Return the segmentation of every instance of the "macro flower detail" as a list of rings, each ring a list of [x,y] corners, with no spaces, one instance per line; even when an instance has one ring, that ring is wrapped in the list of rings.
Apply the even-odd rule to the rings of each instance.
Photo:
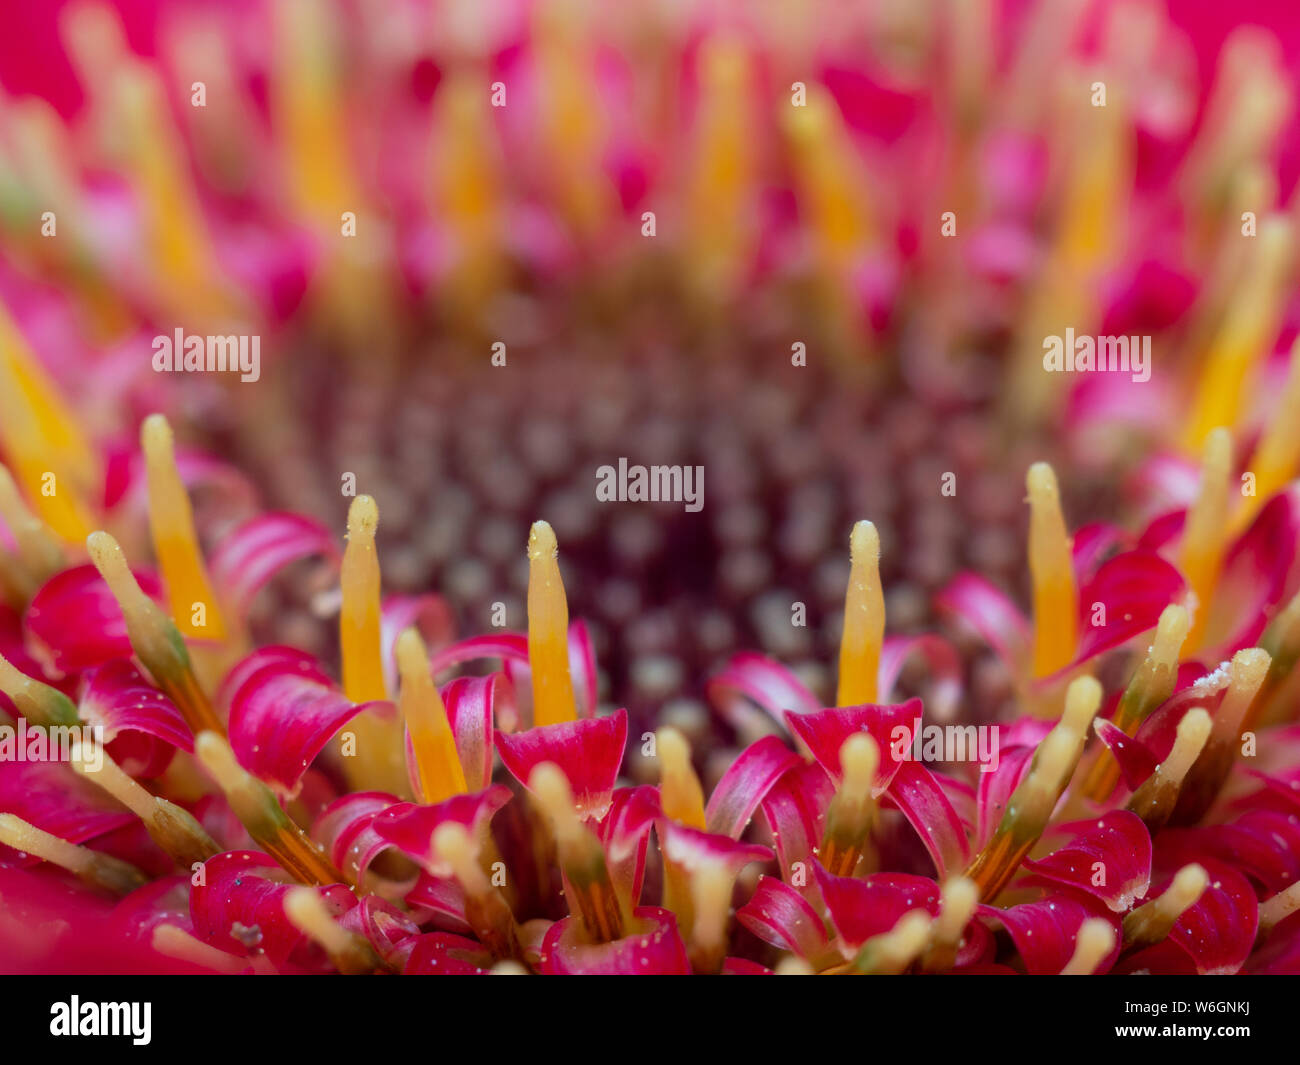
[[[454,975],[1043,975],[1300,973],[1300,352],[1290,65],[1270,34],[1247,25],[1210,50],[1194,20],[1161,5],[849,5],[818,20],[788,10],[583,12],[562,4],[342,5],[271,1],[147,16],[148,34],[104,3],[67,4],[53,52],[72,66],[77,100],[10,89],[0,119],[0,970],[27,973]],[[0,83],[20,71],[0,45]]]

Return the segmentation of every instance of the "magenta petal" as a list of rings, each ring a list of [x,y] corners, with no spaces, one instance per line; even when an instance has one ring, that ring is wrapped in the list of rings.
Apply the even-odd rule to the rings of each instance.
[[[823,921],[811,904],[797,891],[781,880],[770,876],[761,876],[749,901],[736,912],[738,922],[761,940],[806,959],[816,958],[826,951],[828,942]]]
[[[648,786],[615,789],[609,810],[599,824],[599,836],[604,845],[611,878],[635,903],[640,897],[643,887],[651,828],[662,815],[657,788]]]
[[[971,573],[964,573],[957,576],[936,598],[936,605],[956,615],[970,625],[999,655],[1017,676],[1025,672],[1032,637],[1029,623],[1016,605],[1002,592],[983,578]]]
[[[408,975],[486,975],[495,963],[495,959],[478,941],[448,932],[433,932],[415,937],[403,972]]]
[[[332,532],[318,521],[292,513],[274,512],[256,516],[227,533],[216,546],[210,558],[212,576],[223,601],[229,604],[239,616],[245,617],[256,593],[281,570],[294,562],[316,555],[337,561],[338,555]]]
[[[1049,898],[1004,909],[983,905],[977,909],[981,916],[997,920],[1007,929],[1029,973],[1033,975],[1057,975],[1068,964],[1074,954],[1079,927],[1089,918],[1099,917],[1110,921],[1116,930],[1115,945],[1107,959],[1097,969],[1104,973],[1114,964],[1120,950],[1120,938],[1117,920],[1100,902],[1086,897],[1056,895]]]
[[[1183,913],[1169,934],[1169,940],[1181,947],[1193,961],[1199,974],[1224,975],[1238,972],[1251,952],[1258,928],[1258,903],[1255,892],[1246,878],[1229,865],[1213,859],[1204,859],[1200,862],[1210,875],[1210,881],[1198,902]],[[1167,883],[1152,893],[1153,897],[1166,887]]]
[[[189,728],[180,712],[168,697],[145,681],[140,673],[127,659],[116,659],[85,673],[79,703],[79,713],[85,724],[103,726],[106,741],[112,741],[124,732],[137,732],[159,739],[173,747],[192,752],[193,742]]]
[[[662,818],[657,826],[664,858],[691,871],[710,864],[726,867],[734,874],[751,862],[765,862],[774,859],[773,851],[764,846],[740,842],[729,836],[699,830]]]
[[[242,688],[264,672],[267,676],[285,673],[297,675],[327,686],[333,682],[314,655],[295,648],[279,645],[268,645],[256,649],[231,668],[223,680],[218,692],[217,700],[219,704],[228,708],[239,694]]]
[[[1110,750],[1120,768],[1125,785],[1132,791],[1137,789],[1155,770],[1159,761],[1142,741],[1128,735],[1121,729],[1109,721],[1097,720],[1096,731],[1103,744]]]
[[[767,715],[778,723],[783,723],[786,712],[801,714],[819,710],[817,698],[785,667],[762,655],[752,652],[742,652],[729,660],[723,670],[708,680],[707,689],[708,699],[733,726],[739,727]],[[755,703],[761,712],[755,711]]]
[[[773,735],[757,741],[741,752],[716,785],[706,806],[706,823],[709,831],[738,839],[766,794],[777,780],[787,771],[800,763],[800,758]]]
[[[977,820],[975,842],[976,847],[981,849],[991,838],[1000,823],[1005,812],[1007,803],[1027,772],[1036,747],[1027,745],[1003,746],[999,754],[999,765],[994,771],[980,774],[977,791]]]
[[[45,761],[0,761],[0,812],[13,814],[47,832],[73,843],[84,843],[133,823],[136,817],[95,784],[74,772],[66,763]],[[14,851],[0,845],[0,854],[12,856]]]
[[[49,649],[56,668],[64,672],[76,672],[119,658],[129,658],[133,653],[122,614],[117,602],[93,565],[82,565],[61,572],[45,584],[32,599],[25,616],[25,624],[29,632]],[[160,597],[160,583],[150,572],[132,570],[144,592],[156,600]]]
[[[450,870],[443,868],[432,852],[432,837],[437,828],[446,823],[461,824],[473,838],[512,797],[511,791],[503,785],[495,784],[480,792],[457,795],[440,803],[429,805],[409,803],[399,803],[378,814],[372,823],[374,832],[436,876],[450,876]]]
[[[1112,524],[1098,521],[1077,529],[1072,538],[1072,555],[1073,567],[1080,584],[1085,584],[1108,552],[1124,543],[1127,537],[1123,530]]]
[[[1135,550],[1117,556],[1102,564],[1090,582],[1081,588],[1079,596],[1081,634],[1078,651],[1070,669],[1155,627],[1164,608],[1182,597],[1186,582],[1175,568],[1153,551]],[[1098,603],[1105,607],[1106,625],[1092,625],[1092,615]]]
[[[444,647],[432,653],[430,657],[431,673],[435,678],[454,666],[482,659],[496,659],[505,662],[528,662],[527,635],[510,632],[504,632],[469,638]]]
[[[878,679],[878,689],[886,699],[891,695],[906,659],[913,654],[918,654],[925,660],[932,686],[928,697],[933,712],[942,719],[957,706],[963,686],[963,666],[960,658],[950,642],[938,636],[923,634],[909,637],[886,637],[882,649]]]
[[[588,945],[579,936],[575,918],[569,917],[552,924],[543,941],[540,957],[540,972],[549,975],[682,975],[691,972],[686,950],[677,929],[676,918],[672,912],[658,907],[637,907],[633,914],[643,926],[643,930],[611,942]]]
[[[494,726],[496,702],[513,700],[513,693],[503,673],[496,673],[486,677],[471,677],[454,679],[441,693],[461,764],[465,774],[468,791],[478,791],[487,787],[491,778],[494,749]]]
[[[324,809],[316,819],[312,827],[312,837],[325,848],[336,868],[351,873],[358,882],[363,879],[370,865],[379,853],[394,845],[375,831],[373,822],[382,812],[400,803],[396,797],[383,792],[358,792],[342,796]]]
[[[196,936],[221,949],[242,956],[261,950],[275,964],[283,964],[303,945],[304,937],[289,921],[283,910],[283,898],[296,882],[268,855],[250,851],[234,851],[213,856],[204,863],[203,883],[191,885],[190,906]],[[342,884],[320,889],[322,896],[337,913],[342,913],[357,902],[351,892]]]
[[[928,878],[898,873],[877,873],[862,878],[833,876],[815,863],[817,883],[835,929],[848,951],[855,951],[870,938],[891,931],[903,915],[922,908],[933,916],[938,914],[940,906],[940,892],[936,882]]]
[[[472,930],[466,919],[466,897],[460,883],[451,877],[436,877],[422,870],[416,882],[404,897],[407,904],[417,911],[423,911],[419,917],[421,923],[433,923],[442,930],[460,933],[470,934]]]
[[[904,759],[900,754],[910,754],[913,731],[921,723],[922,705],[920,699],[911,699],[904,703],[895,705],[866,704],[861,706],[828,708],[797,715],[787,713],[787,724],[799,742],[834,780],[840,779],[840,749],[849,736],[860,731],[868,733],[875,742],[879,753],[879,763],[873,787],[874,794],[878,796],[886,789]]]
[[[232,698],[229,725],[231,745],[242,767],[286,794],[294,794],[304,773],[332,736],[348,721],[366,708],[392,705],[380,703],[354,704],[338,691],[296,671],[282,672],[265,669],[241,686]]]
[[[964,868],[970,857],[967,830],[934,773],[921,763],[909,760],[900,764],[887,790],[888,797],[898,808],[917,832],[934,862],[941,878]]]
[[[567,635],[568,645],[569,665],[580,717],[588,718],[595,716],[598,699],[598,678],[594,650],[588,628],[584,621],[577,619],[570,624]]]
[[[496,744],[507,770],[526,788],[535,767],[545,762],[556,764],[568,779],[578,808],[584,817],[599,819],[603,817],[610,804],[612,791],[624,756],[628,723],[627,710],[621,709],[612,715],[531,728],[514,735],[495,733]]]
[[[339,920],[339,924],[347,930],[365,937],[381,958],[387,961],[403,961],[412,951],[413,945],[409,940],[420,935],[420,928],[410,916],[392,904],[374,895],[366,895]]]
[[[1247,530],[1228,550],[1215,591],[1212,624],[1205,635],[1213,658],[1226,659],[1238,650],[1255,644],[1277,606],[1295,586],[1288,582],[1300,542],[1300,490],[1293,487],[1275,496],[1267,503]]]
[[[1026,860],[1022,866],[1033,875],[1033,879],[1070,887],[1099,898],[1115,913],[1124,913],[1146,895],[1151,879],[1152,848],[1150,835],[1145,825],[1137,815],[1125,810],[1116,810],[1107,813],[1098,819],[1063,825],[1057,831],[1077,833],[1070,843],[1037,861]]]
[[[450,609],[441,597],[431,594],[418,595],[393,595],[384,598],[381,608],[381,652],[387,692],[393,693],[398,689],[396,654],[396,641],[404,630],[415,626],[428,648],[435,651],[449,643],[453,630],[453,621]]]
[[[783,876],[788,880],[792,877],[792,868],[795,863],[811,861],[821,841],[826,810],[834,793],[834,785],[823,769],[815,763],[801,763],[788,771],[772,785],[762,803],[762,812],[772,834]]]

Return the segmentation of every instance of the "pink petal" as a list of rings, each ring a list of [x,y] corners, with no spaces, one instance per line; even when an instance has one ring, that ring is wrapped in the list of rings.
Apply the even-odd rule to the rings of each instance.
[[[733,726],[740,727],[746,722],[762,716],[755,712],[753,703],[778,723],[783,725],[786,712],[801,714],[817,710],[820,702],[785,666],[754,652],[742,652],[729,660],[723,670],[710,679],[706,689],[709,700]]]
[[[909,760],[900,763],[886,793],[917,832],[934,862],[940,879],[963,868],[970,858],[967,830],[934,774],[920,762]]]
[[[453,630],[453,621],[450,609],[441,597],[430,594],[418,595],[395,595],[384,597],[381,609],[381,649],[387,691],[391,693],[398,690],[396,655],[396,641],[404,630],[415,626],[429,650],[438,650],[449,643]]]
[[[933,916],[939,914],[940,894],[937,883],[928,878],[898,873],[876,873],[863,878],[834,876],[826,872],[819,864],[815,864],[817,883],[835,929],[848,952],[855,951],[870,938],[890,931],[905,914],[922,908]]]
[[[599,837],[604,845],[611,878],[635,903],[640,897],[644,882],[650,830],[662,816],[657,788],[648,786],[618,788],[613,792],[611,806],[599,825]]]
[[[505,785],[495,784],[480,792],[461,794],[436,804],[399,803],[378,814],[372,823],[373,830],[381,838],[390,843],[435,876],[449,876],[451,871],[438,862],[433,852],[432,837],[440,825],[452,823],[464,826],[472,838],[478,836],[489,821],[513,796]]]
[[[887,637],[883,645],[879,670],[878,689],[884,699],[889,699],[906,659],[913,654],[918,654],[925,660],[932,685],[928,698],[933,712],[940,718],[946,717],[958,705],[963,685],[963,667],[959,656],[950,643],[938,636],[923,634],[918,636],[898,637]]]
[[[611,802],[611,795],[622,761],[626,744],[628,719],[626,710],[621,709],[612,715],[536,727],[514,735],[495,733],[496,744],[507,770],[526,788],[533,769],[545,762],[555,763],[568,778],[578,808],[584,817],[597,819],[603,817]]]
[[[569,624],[568,635],[569,665],[580,717],[593,717],[596,713],[598,698],[598,677],[594,651],[588,627],[584,621],[578,619]]]
[[[877,797],[885,790],[905,758],[899,754],[910,755],[913,732],[922,719],[922,702],[915,698],[901,704],[891,705],[866,704],[852,707],[835,707],[802,714],[787,714],[787,723],[798,741],[834,780],[840,777],[840,750],[850,735],[862,730],[871,736],[879,750],[879,763],[873,789]]]
[[[706,806],[706,823],[710,831],[738,839],[766,794],[777,780],[788,770],[799,764],[801,759],[773,735],[759,740],[743,750],[716,785]]]
[[[792,866],[797,862],[808,863],[821,843],[826,810],[834,794],[834,784],[817,763],[802,763],[790,769],[773,784],[762,802],[762,812],[772,834],[783,876],[788,880],[793,876]]]
[[[981,905],[977,911],[981,916],[998,921],[1007,929],[1029,973],[1033,975],[1057,975],[1068,964],[1074,954],[1079,928],[1086,919],[1097,917],[1107,919],[1116,928],[1115,946],[1106,960],[1097,969],[1103,973],[1115,964],[1120,948],[1119,926],[1115,918],[1101,903],[1087,897],[1056,895],[1049,898],[1004,909]]]
[[[750,900],[736,912],[738,922],[761,940],[805,959],[817,958],[827,950],[828,941],[823,921],[810,903],[797,891],[781,880],[770,876],[761,876]]]
[[[133,654],[121,611],[110,590],[93,565],[83,565],[61,572],[45,584],[32,599],[25,616],[27,630],[50,650],[55,667],[62,672],[76,672],[119,658],[128,658]],[[144,592],[156,600],[160,599],[161,585],[152,572],[132,570]]]
[[[2,761],[0,765],[0,812],[13,814],[49,833],[73,843],[85,843],[133,823],[135,816],[95,784],[74,772],[66,763],[46,761]],[[11,849],[0,845],[0,855],[14,856]]]
[[[227,533],[216,546],[210,558],[211,573],[223,601],[231,605],[239,616],[246,617],[252,601],[259,590],[284,568],[302,559],[318,556],[337,562],[339,556],[332,532],[319,522],[294,513],[274,512],[254,517]]]
[[[496,962],[489,952],[476,940],[445,932],[433,932],[415,938],[403,972],[408,975],[486,975]]]
[[[454,666],[481,659],[492,659],[526,663],[528,659],[527,638],[524,634],[508,632],[477,636],[453,643],[430,654],[431,673],[436,678]]]
[[[998,768],[988,773],[981,773],[977,788],[977,823],[975,841],[977,848],[982,849],[992,837],[1003,817],[1008,801],[1025,776],[1036,747],[1025,745],[1001,747]]]
[[[1212,859],[1200,861],[1210,875],[1210,882],[1198,902],[1183,913],[1169,934],[1169,940],[1178,945],[1193,961],[1199,974],[1224,975],[1238,972],[1251,952],[1258,928],[1258,901],[1248,880],[1229,865]],[[1168,886],[1167,882],[1153,892],[1153,898]]]
[[[478,791],[487,787],[491,777],[494,751],[494,724],[497,701],[513,702],[513,692],[503,673],[496,673],[489,676],[456,678],[441,693],[469,791]]]
[[[1002,592],[982,577],[964,572],[954,579],[936,598],[936,605],[964,620],[992,647],[1018,676],[1025,672],[1033,633],[1028,621],[1016,605]]]
[[[1070,843],[1037,861],[1027,860],[1022,864],[1035,880],[1066,886],[1097,897],[1116,913],[1124,913],[1146,895],[1151,879],[1152,848],[1150,835],[1145,825],[1137,815],[1125,810],[1114,810],[1098,819],[1063,825],[1056,831],[1078,833]],[[1096,884],[1099,863],[1105,882]]]
[[[689,870],[697,869],[707,865],[720,865],[735,873],[751,862],[766,862],[774,857],[773,852],[764,846],[740,842],[730,836],[701,831],[663,818],[657,825],[664,858]]]
[[[1227,659],[1240,648],[1253,646],[1269,621],[1274,609],[1294,588],[1289,579],[1300,542],[1300,490],[1294,486],[1270,499],[1245,532],[1228,550],[1215,591],[1211,625],[1206,634],[1206,644],[1215,649],[1209,653],[1212,658]]]
[[[1156,770],[1160,760],[1138,739],[1129,736],[1121,729],[1108,721],[1098,720],[1096,730],[1101,741],[1111,752],[1120,768],[1125,785],[1133,792]]]
[[[357,882],[363,880],[374,858],[394,845],[376,832],[373,822],[381,813],[401,802],[394,796],[380,792],[358,792],[342,796],[323,810],[313,823],[311,836],[325,848],[336,868],[352,874]]]
[[[267,855],[250,851],[233,851],[214,856],[204,863],[204,883],[190,886],[190,906],[196,937],[221,949],[242,956],[261,950],[276,965],[288,961],[303,962],[304,936],[290,923],[283,910],[283,898],[296,882]],[[340,914],[355,904],[355,898],[343,884],[319,889],[323,898]]]
[[[555,923],[546,933],[540,955],[540,972],[549,975],[684,975],[691,971],[685,948],[677,929],[676,918],[670,911],[656,907],[639,907],[634,910],[634,917],[644,926],[643,930],[608,943],[588,944],[581,939],[575,918],[569,917]]]
[[[420,936],[420,929],[410,916],[392,904],[374,895],[366,895],[339,920],[339,924],[347,930],[365,937],[382,959],[392,962],[404,961],[413,949],[412,938]]]
[[[387,703],[354,704],[331,686],[302,671],[298,664],[285,662],[282,669],[270,667],[257,671],[236,690],[231,699],[229,729],[231,745],[242,767],[287,795],[295,793],[304,772],[336,732],[357,714],[371,708],[393,708]]]
[[[183,716],[168,697],[146,682],[138,670],[127,659],[116,659],[83,674],[79,708],[80,715],[85,724],[103,726],[106,741],[112,741],[125,732],[142,733],[190,753],[193,749],[192,736]]]
[[[1185,590],[1185,583],[1180,572],[1153,551],[1135,550],[1117,556],[1102,564],[1090,582],[1082,587],[1079,594],[1081,636],[1077,653],[1070,669],[1155,627],[1165,607],[1180,600]],[[1093,612],[1098,603],[1105,607],[1106,625],[1092,625]]]

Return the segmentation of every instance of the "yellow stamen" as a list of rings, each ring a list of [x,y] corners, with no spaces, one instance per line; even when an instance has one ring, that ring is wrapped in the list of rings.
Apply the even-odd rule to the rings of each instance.
[[[77,708],[68,697],[56,689],[32,678],[18,670],[4,656],[0,654],[0,690],[11,699],[18,710],[32,724],[42,726],[75,726],[80,723]]]
[[[138,869],[126,862],[83,846],[73,844],[38,828],[12,814],[0,812],[0,842],[22,853],[28,854],[66,869],[92,885],[119,894],[126,894],[146,883],[147,879]]]
[[[0,465],[0,515],[8,526],[17,545],[19,558],[35,585],[39,586],[65,567],[62,545],[44,522],[30,511],[20,495],[8,469]]]
[[[778,961],[773,970],[774,975],[782,976],[789,975],[814,975],[815,971],[809,962],[795,955],[790,954],[784,956]]]
[[[753,166],[753,146],[749,134],[748,109],[750,105],[750,61],[743,49],[733,41],[711,40],[704,44],[701,53],[701,107],[695,139],[694,157],[687,195],[691,250],[689,264],[699,281],[711,291],[726,294],[751,242],[751,230],[746,221],[750,205],[746,197]]]
[[[183,868],[187,869],[219,853],[221,849],[189,812],[162,797],[154,796],[118,766],[101,746],[94,759],[89,758],[81,743],[75,743],[70,753],[70,765],[73,770],[102,788],[138,816],[144,824],[151,838]]]
[[[1109,922],[1101,918],[1089,918],[1082,923],[1077,934],[1075,950],[1070,960],[1062,970],[1060,975],[1092,975],[1114,948],[1116,941],[1115,930]]]
[[[1232,453],[1232,439],[1227,429],[1217,428],[1206,438],[1202,476],[1198,496],[1188,510],[1180,551],[1180,567],[1195,598],[1192,626],[1187,645],[1192,652],[1198,649],[1206,628],[1228,531]]]
[[[1187,445],[1191,448],[1202,448],[1217,427],[1236,424],[1241,413],[1243,395],[1261,358],[1268,353],[1275,339],[1283,309],[1291,254],[1291,227],[1285,219],[1271,218],[1261,223],[1253,261],[1229,302],[1224,320],[1212,344],[1199,379],[1199,387],[1187,433]]]
[[[711,863],[696,869],[691,878],[691,891],[693,903],[693,921],[691,927],[691,953],[696,971],[713,972],[720,968],[726,953],[728,928],[735,877],[724,865]]]
[[[1073,568],[1071,544],[1061,506],[1056,476],[1048,464],[1039,462],[1029,468],[1027,479],[1031,516],[1029,536],[1029,559],[1033,583],[1033,606],[1034,628],[1033,666],[1034,675],[1041,678],[1069,665],[1076,652],[1078,597]]]
[[[1184,780],[1204,748],[1211,731],[1210,717],[1204,709],[1197,707],[1187,712],[1179,723],[1173,747],[1165,760],[1137,790],[1130,799],[1127,808],[1142,818],[1151,832],[1157,831],[1166,824],[1176,805]]]
[[[1198,901],[1209,883],[1208,873],[1201,865],[1190,864],[1180,869],[1167,890],[1161,895],[1128,914],[1123,920],[1122,937],[1124,952],[1129,953],[1162,941],[1185,911]]]
[[[621,899],[612,886],[603,849],[599,841],[578,816],[569,782],[560,769],[552,763],[543,763],[533,769],[528,785],[535,802],[548,821],[555,839],[558,863],[565,876],[566,891],[571,913],[579,918],[588,934],[597,941],[608,942],[621,937],[630,919]]]
[[[1179,654],[1189,631],[1190,617],[1185,606],[1174,604],[1165,608],[1160,617],[1154,639],[1146,657],[1126,689],[1114,718],[1114,724],[1131,737],[1141,724],[1151,712],[1172,694],[1176,680]],[[1119,764],[1109,749],[1102,746],[1083,777],[1080,792],[1099,803],[1110,795],[1119,779]]]
[[[340,212],[361,209],[345,147],[347,124],[336,73],[330,32],[335,28],[311,0],[285,0],[276,5],[277,67],[272,83],[272,100],[277,129],[282,130],[297,200],[303,213],[313,222],[337,226]]]
[[[252,960],[235,956],[201,941],[173,924],[160,924],[155,927],[151,939],[152,948],[160,954],[220,973],[231,975],[243,973],[252,965],[270,966],[263,954]]]
[[[906,971],[924,948],[930,934],[932,920],[929,914],[923,910],[914,910],[901,917],[891,931],[875,936],[863,944],[852,965],[858,972],[877,975],[897,975]]]
[[[974,859],[965,873],[979,887],[981,900],[987,902],[997,897],[1041,836],[1078,763],[1091,723],[1100,705],[1103,688],[1093,677],[1079,677],[1067,689],[1065,710],[1059,722],[1040,744],[1031,762],[1030,771],[1009,799],[1001,822],[987,845]]]
[[[141,429],[141,443],[145,459],[149,499],[149,518],[154,547],[167,591],[172,617],[183,635],[221,641],[225,636],[224,622],[200,550],[189,497],[176,465],[172,430],[163,414],[152,414],[144,420]],[[195,625],[195,606],[203,606],[204,625]]]
[[[979,890],[975,883],[964,876],[955,876],[945,881],[941,888],[941,902],[940,913],[932,925],[930,942],[922,959],[922,968],[928,972],[941,972],[950,969],[961,946],[962,938],[979,902]]]
[[[4,306],[0,304],[0,443],[20,484],[45,523],[66,541],[80,542],[90,530],[93,518],[85,497],[100,481],[99,466],[93,448],[80,432],[79,421],[63,401],[56,387],[42,368]]]
[[[821,864],[834,876],[851,876],[863,854],[870,849],[870,834],[875,808],[872,791],[879,762],[879,750],[874,740],[864,732],[855,732],[843,742],[840,752],[841,781],[827,811],[820,853]]]
[[[1255,495],[1244,497],[1233,523],[1234,532],[1242,532],[1258,509],[1278,491],[1295,477],[1300,467],[1300,421],[1295,412],[1300,410],[1300,336],[1291,348],[1288,373],[1272,420],[1266,428],[1246,469],[1255,476]]]
[[[299,886],[286,893],[283,902],[284,913],[292,925],[321,946],[341,972],[352,975],[370,973],[384,966],[367,940],[342,928],[336,921],[315,887]]]
[[[532,681],[534,725],[546,725],[575,720],[577,712],[568,661],[568,607],[558,563],[558,546],[550,524],[538,520],[532,526],[528,544],[529,576],[527,598],[529,659]]]
[[[211,730],[224,735],[224,727],[195,676],[183,638],[175,625],[166,615],[142,590],[128,566],[124,555],[116,540],[106,532],[96,531],[87,538],[87,548],[92,560],[121,608],[133,650],[165,693],[175,702],[193,731]]]
[[[843,634],[841,640],[837,706],[851,706],[876,702],[878,695],[878,672],[885,627],[885,607],[879,571],[880,547],[878,531],[870,521],[859,521],[854,527],[850,540],[851,567],[845,605]]]
[[[422,801],[429,804],[437,803],[468,790],[466,780],[442,698],[432,679],[427,654],[417,630],[409,628],[397,640],[396,653],[401,682],[398,705],[410,737],[419,777]]]
[[[660,793],[664,815],[682,824],[703,831],[706,827],[703,789],[691,763],[689,744],[678,730],[670,726],[661,728],[656,732],[656,742],[661,778]]]
[[[195,755],[224,793],[231,808],[254,840],[302,883],[316,885],[346,882],[343,875],[336,870],[319,846],[306,835],[287,815],[269,788],[239,765],[229,744],[214,731],[200,732],[195,741]]]
[[[379,510],[369,495],[357,495],[349,507],[347,541],[340,576],[342,595],[340,627],[343,689],[348,698],[357,703],[387,699],[382,664],[380,569],[375,544]]]

